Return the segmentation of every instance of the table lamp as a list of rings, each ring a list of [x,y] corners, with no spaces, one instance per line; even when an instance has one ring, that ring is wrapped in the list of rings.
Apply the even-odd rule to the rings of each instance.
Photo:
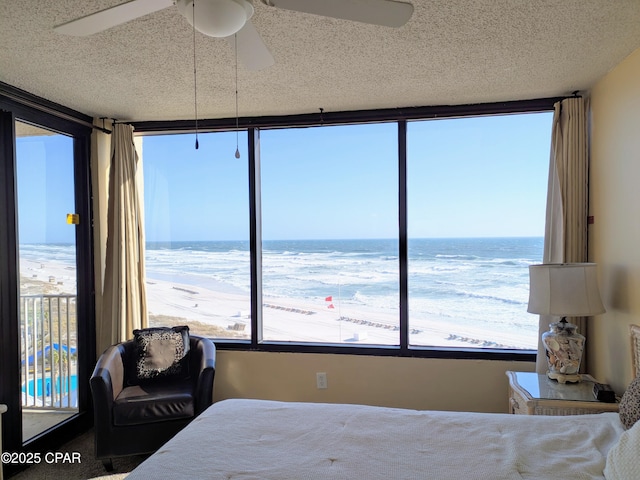
[[[551,323],[550,330],[542,334],[542,342],[546,352],[548,367],[547,377],[556,380],[560,383],[580,381],[579,370],[585,341],[585,337],[577,332],[577,326],[567,322],[566,317],[579,317],[596,315],[605,312],[600,296],[597,283],[597,271],[595,263],[565,263],[561,264],[542,264],[529,266],[530,282],[529,302],[527,312],[561,317],[560,321]]]

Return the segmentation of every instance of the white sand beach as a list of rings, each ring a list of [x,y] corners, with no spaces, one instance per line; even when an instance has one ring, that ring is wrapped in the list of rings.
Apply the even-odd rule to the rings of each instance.
[[[75,267],[69,265],[64,263],[47,259],[35,260],[27,259],[20,257],[20,263],[21,295],[42,294],[52,295],[61,294],[75,295],[77,291],[76,286],[76,276]]]
[[[266,295],[263,299],[263,336],[265,340],[285,341],[395,345],[399,344],[398,313],[360,305],[344,304],[338,306],[335,300],[329,304],[322,299],[312,303],[306,300],[289,298],[271,298]],[[188,323],[193,320],[205,324],[211,324],[226,329],[230,336],[237,336],[241,332],[248,338],[250,325],[250,296],[222,292],[198,286],[155,280],[147,280],[147,294],[150,319],[157,314],[183,319]],[[445,319],[435,317],[410,326],[412,344],[428,346],[506,348],[528,348],[529,339],[515,331],[488,331],[481,328],[456,325]],[[335,308],[328,308],[332,303]]]
[[[394,345],[399,343],[398,312],[347,303],[338,304],[336,300],[330,303],[321,298],[311,303],[307,300],[290,298],[271,298],[266,295],[263,299],[263,336],[265,340],[301,342]],[[204,287],[148,278],[147,283],[147,296],[150,324],[188,324],[193,332],[221,337],[250,338],[250,300],[248,295],[231,293]],[[530,348],[530,340],[516,329],[489,330],[478,327],[458,325],[443,318],[434,317],[412,322],[410,339],[411,345],[450,347],[514,348],[524,349]],[[66,264],[50,260],[46,261],[22,259],[20,263],[22,287],[21,294],[75,294],[74,269]],[[331,303],[335,308],[328,308]]]

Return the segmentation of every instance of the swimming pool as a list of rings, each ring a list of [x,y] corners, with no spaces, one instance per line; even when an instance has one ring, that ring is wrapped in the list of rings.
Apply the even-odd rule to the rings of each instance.
[[[46,397],[51,396],[52,392],[51,378],[47,377],[36,380],[30,380],[26,385],[22,384],[22,392],[32,396],[40,397],[43,396],[43,390]],[[55,385],[55,391],[58,396],[69,394],[69,387],[72,392],[77,390],[77,375],[72,375],[71,377],[62,379],[60,377],[56,378]],[[61,389],[61,382],[62,384],[62,392]]]

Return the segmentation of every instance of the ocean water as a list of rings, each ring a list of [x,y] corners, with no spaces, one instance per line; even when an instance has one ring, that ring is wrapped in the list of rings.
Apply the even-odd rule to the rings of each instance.
[[[409,262],[409,285],[410,318],[429,318],[435,316],[463,325],[480,326],[484,329],[494,331],[520,330],[526,332],[531,341],[530,348],[535,349],[537,344],[538,317],[527,312],[529,289],[529,277],[528,266],[542,261],[543,237],[535,238],[494,238],[419,240],[410,243]]]
[[[542,260],[543,238],[490,238],[412,239],[408,242],[409,316],[410,328],[419,330],[435,319],[492,332],[516,330],[527,333],[534,349],[537,341],[537,316],[527,313],[529,281],[528,266]],[[288,241],[265,241],[263,245],[263,295],[265,302],[280,299],[294,299],[315,308],[326,308],[325,298],[330,297],[345,317],[360,307],[372,308],[397,319],[399,308],[399,273],[397,240],[292,240]],[[250,294],[249,268],[250,262],[248,241],[147,243],[146,266],[148,278],[200,286],[226,292]],[[72,246],[58,245],[21,245],[21,254],[26,258],[47,259],[70,263],[74,257]]]
[[[409,243],[409,320],[411,329],[421,330],[433,318],[492,331],[525,330],[531,338],[531,348],[535,348],[537,340],[537,317],[526,312],[529,286],[528,266],[542,260],[543,238],[492,238],[412,239]],[[340,306],[344,317],[361,306],[374,307],[377,311],[399,316],[399,273],[397,240],[284,240],[263,242],[263,294],[266,299],[293,299],[305,301],[311,308],[325,307],[324,298],[331,296],[333,305]],[[188,284],[206,286],[230,292],[249,292],[249,248],[247,242],[221,242],[204,242],[148,243],[147,248],[147,274],[150,278],[169,279]]]
[[[72,244],[66,243],[50,243],[46,244],[19,244],[19,250],[20,256],[33,261],[42,261],[49,260],[61,263],[70,266],[75,266],[76,256],[75,250]]]

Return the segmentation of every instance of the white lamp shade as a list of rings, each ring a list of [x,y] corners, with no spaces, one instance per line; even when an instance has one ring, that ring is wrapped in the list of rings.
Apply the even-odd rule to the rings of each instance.
[[[547,264],[533,265],[529,266],[530,282],[530,289],[529,302],[527,312],[546,315],[577,317],[595,315],[605,312],[599,292],[597,281],[597,269],[595,263],[567,263],[565,264]]]
[[[180,12],[187,20],[193,26],[193,18],[195,15],[195,28],[203,34],[214,37],[227,37],[233,35],[241,29],[254,12],[252,4],[245,0],[195,0],[195,14],[194,16],[193,0],[182,0],[176,3]]]

